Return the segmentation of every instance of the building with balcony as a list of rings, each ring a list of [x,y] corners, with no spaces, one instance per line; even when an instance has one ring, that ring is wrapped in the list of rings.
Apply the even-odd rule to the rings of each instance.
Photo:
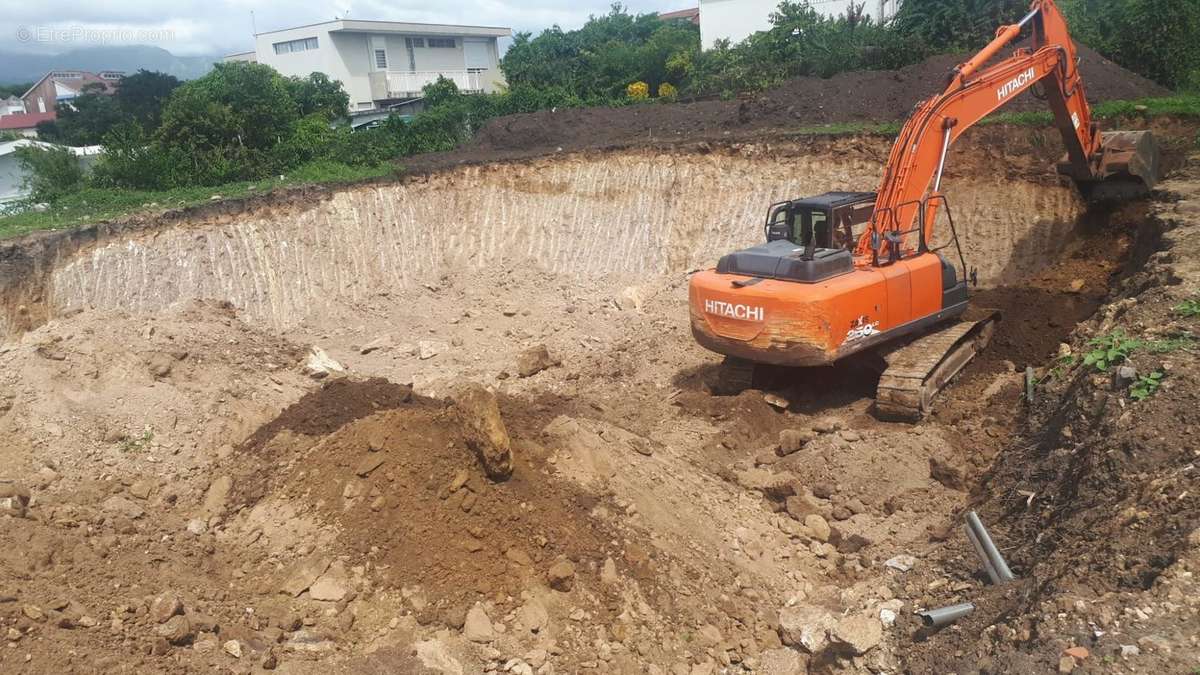
[[[355,115],[405,107],[421,97],[422,88],[442,76],[454,81],[462,92],[491,93],[504,83],[499,67],[499,38],[512,36],[510,28],[339,19],[334,21],[256,34],[254,51],[228,55],[225,61],[253,61],[269,65],[284,75],[305,77],[314,72],[321,72],[342,83],[350,98],[350,111]]]

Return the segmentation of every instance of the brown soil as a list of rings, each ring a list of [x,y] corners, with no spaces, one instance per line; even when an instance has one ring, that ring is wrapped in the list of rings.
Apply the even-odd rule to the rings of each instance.
[[[793,79],[773,90],[732,101],[705,101],[667,105],[646,105],[621,108],[591,108],[548,111],[502,117],[487,123],[470,145],[446,155],[430,155],[406,161],[408,168],[419,169],[426,165],[534,156],[561,152],[681,142],[722,141],[773,130],[778,133],[797,128],[849,122],[892,122],[905,119],[916,103],[942,89],[949,71],[965,58],[960,55],[938,55],[923,62],[894,71],[861,71],[840,74],[828,79],[809,77]],[[1092,50],[1080,46],[1080,65],[1090,101],[1123,100],[1165,95],[1170,91],[1101,57]],[[1004,108],[1009,111],[1046,110],[1045,104],[1026,92]]]

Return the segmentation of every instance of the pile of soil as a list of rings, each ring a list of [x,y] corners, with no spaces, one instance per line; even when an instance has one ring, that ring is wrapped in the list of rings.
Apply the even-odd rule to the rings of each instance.
[[[430,599],[428,619],[461,626],[461,616],[474,601],[518,595],[530,577],[544,576],[555,561],[570,560],[582,570],[597,570],[611,550],[612,532],[588,514],[599,501],[561,481],[545,480],[545,456],[524,451],[515,456],[516,470],[505,482],[489,481],[470,448],[462,413],[452,404],[411,394],[411,388],[376,378],[364,381],[336,380],[305,396],[255,433],[233,460],[234,481],[251,509],[265,498],[313,506],[318,521],[339,531],[338,550],[357,564],[370,562],[392,587],[420,586]],[[533,435],[545,423],[530,419]],[[520,426],[509,430],[526,436]]]
[[[917,102],[942,89],[953,67],[964,60],[966,55],[936,55],[922,62],[893,71],[859,71],[844,73],[828,78],[798,77],[769,92],[735,101],[705,101],[667,105],[647,105],[618,108],[592,108],[546,111],[502,117],[487,123],[471,145],[450,154],[462,161],[531,156],[555,152],[647,145],[685,141],[719,140],[774,129],[848,122],[890,122],[904,119]],[[1079,46],[1080,66],[1090,101],[1134,99],[1168,94],[1169,90],[1108,60],[1086,47]],[[1009,111],[1045,110],[1047,105],[1027,91],[1004,108]],[[409,167],[420,166],[428,159],[417,158]]]

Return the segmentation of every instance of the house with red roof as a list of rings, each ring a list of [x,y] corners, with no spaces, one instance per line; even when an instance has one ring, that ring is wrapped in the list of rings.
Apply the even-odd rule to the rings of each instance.
[[[58,103],[69,102],[87,91],[94,91],[104,94],[113,94],[125,73],[117,71],[101,71],[97,73],[75,70],[55,70],[49,72],[35,83],[21,98],[27,113],[53,113]]]
[[[44,113],[17,113],[0,116],[0,133],[11,132],[29,138],[37,138],[36,125],[44,121],[52,121],[57,118],[54,109]]]

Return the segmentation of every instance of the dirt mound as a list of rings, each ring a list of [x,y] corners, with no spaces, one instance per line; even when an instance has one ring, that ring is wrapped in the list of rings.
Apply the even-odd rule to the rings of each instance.
[[[384,410],[397,408],[413,400],[412,388],[380,378],[371,378],[364,381],[345,379],[333,380],[320,389],[307,394],[295,403],[289,406],[268,424],[261,427],[243,444],[243,450],[252,451],[260,449],[268,441],[282,431],[286,430],[310,436],[315,436],[328,434],[351,422]]]
[[[965,59],[964,55],[937,55],[922,62],[893,71],[858,71],[840,74],[828,79],[805,77],[790,80],[773,90],[734,101],[708,101],[667,105],[643,105],[620,108],[590,108],[539,112],[498,118],[485,125],[471,145],[451,154],[464,160],[514,153],[523,156],[567,151],[680,141],[716,140],[765,130],[846,122],[890,122],[904,119],[918,102],[943,88],[950,70]],[[1166,89],[1101,57],[1083,45],[1077,50],[1090,101],[1131,99],[1168,94]],[[1010,111],[1046,109],[1046,105],[1026,92],[1004,109]]]
[[[596,575],[610,551],[615,534],[589,514],[599,500],[560,481],[548,480],[544,453],[524,442],[515,459],[516,469],[510,479],[497,483],[488,479],[472,451],[467,414],[454,405],[412,394],[409,388],[376,379],[333,382],[301,399],[255,433],[232,462],[235,483],[251,511],[273,501],[309,505],[301,510],[338,533],[335,545],[350,566],[363,565],[380,572],[376,581],[389,587],[419,588],[429,602],[420,608],[419,620],[461,627],[463,613],[477,601],[518,596],[532,579],[552,580],[551,567],[566,560],[582,574]],[[519,442],[540,432],[518,425],[509,430]]]

